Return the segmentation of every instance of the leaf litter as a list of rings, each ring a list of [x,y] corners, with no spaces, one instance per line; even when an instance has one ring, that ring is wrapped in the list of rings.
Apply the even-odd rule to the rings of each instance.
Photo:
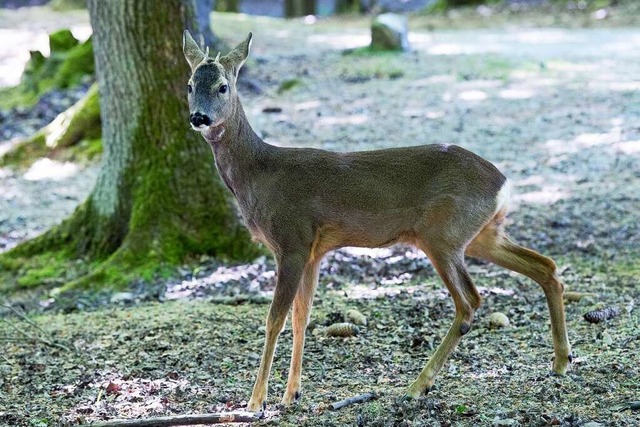
[[[423,254],[403,246],[371,251],[349,249],[333,252],[322,264],[320,285],[307,335],[301,404],[286,408],[277,405],[285,387],[292,337],[288,327],[280,338],[270,384],[268,417],[258,424],[307,426],[517,425],[550,426],[640,425],[637,394],[640,389],[640,318],[635,305],[640,299],[637,258],[640,254],[638,150],[631,144],[640,138],[639,91],[625,89],[640,72],[640,65],[625,56],[584,58],[577,54],[560,59],[540,53],[533,59],[524,55],[505,58],[494,54],[364,56],[323,49],[301,56],[282,52],[283,39],[263,33],[265,49],[251,75],[267,92],[243,96],[253,123],[269,142],[343,150],[387,147],[397,142],[456,142],[495,161],[515,183],[516,204],[508,227],[515,240],[555,258],[568,291],[589,294],[566,303],[567,321],[574,358],[570,372],[564,378],[550,375],[552,348],[546,302],[539,287],[526,278],[471,259],[468,266],[484,299],[472,325],[426,397],[411,402],[400,399],[406,387],[416,377],[453,321],[453,303]],[[268,257],[244,266],[230,266],[205,258],[183,268],[176,280],[134,284],[126,292],[40,300],[40,294],[16,296],[10,302],[27,309],[28,322],[10,310],[1,310],[0,335],[0,425],[75,425],[103,419],[241,410],[249,398],[263,343],[264,321],[275,281],[274,264]],[[349,321],[352,309],[367,318],[353,337],[330,337],[321,331],[333,324]],[[371,391],[377,399],[331,412],[330,403]],[[617,306],[621,314],[593,325],[583,319],[584,313]],[[490,314],[503,312],[510,324],[492,329]],[[233,39],[236,28],[220,18],[220,34]],[[277,94],[281,82],[298,77],[302,84]],[[401,78],[387,78],[389,70],[402,70]],[[262,114],[266,106],[279,109],[277,114]],[[319,26],[300,33],[330,31]],[[342,76],[365,76],[354,83]],[[536,94],[518,101],[516,94]],[[10,324],[31,335],[29,340]],[[595,62],[601,72],[590,72]]]

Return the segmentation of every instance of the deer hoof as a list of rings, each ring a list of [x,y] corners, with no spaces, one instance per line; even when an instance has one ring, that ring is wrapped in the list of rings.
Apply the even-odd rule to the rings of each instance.
[[[286,391],[280,404],[286,405],[295,404],[293,403],[298,403],[301,397],[301,392],[298,390],[293,393],[287,392]]]
[[[250,400],[250,401],[247,406],[247,411],[257,413],[263,413],[265,412],[267,407],[266,400],[264,400],[260,403],[257,401]]]

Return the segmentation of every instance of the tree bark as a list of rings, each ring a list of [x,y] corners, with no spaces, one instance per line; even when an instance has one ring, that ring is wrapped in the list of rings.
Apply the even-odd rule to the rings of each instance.
[[[316,12],[316,0],[285,0],[284,6],[285,8],[285,17],[293,17],[309,15],[314,15]]]
[[[190,255],[204,253],[224,258],[246,259],[258,253],[240,222],[228,193],[219,180],[210,151],[200,136],[189,128],[186,91],[189,69],[182,53],[182,29],[197,27],[193,0],[121,0],[115,1],[89,0],[88,5],[93,31],[97,78],[100,95],[103,147],[101,170],[94,191],[70,218],[48,233],[9,252],[9,256],[28,255],[53,249],[65,248],[70,257],[102,261],[89,275],[80,279],[80,283],[113,282],[133,279],[132,274],[148,278],[160,268],[181,262]]]

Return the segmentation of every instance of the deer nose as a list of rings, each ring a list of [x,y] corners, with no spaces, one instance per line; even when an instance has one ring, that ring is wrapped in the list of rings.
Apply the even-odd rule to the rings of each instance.
[[[198,112],[197,112],[190,115],[190,122],[194,127],[207,126],[211,125],[212,122],[209,116],[203,114]]]

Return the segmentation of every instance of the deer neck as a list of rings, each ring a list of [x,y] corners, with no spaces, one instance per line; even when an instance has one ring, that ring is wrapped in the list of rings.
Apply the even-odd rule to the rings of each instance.
[[[265,154],[269,147],[253,130],[247,119],[241,104],[237,102],[231,117],[218,127],[211,128],[202,135],[210,145],[214,155],[216,166],[221,178],[237,199],[249,183],[251,178],[251,171],[256,169],[255,166]]]

